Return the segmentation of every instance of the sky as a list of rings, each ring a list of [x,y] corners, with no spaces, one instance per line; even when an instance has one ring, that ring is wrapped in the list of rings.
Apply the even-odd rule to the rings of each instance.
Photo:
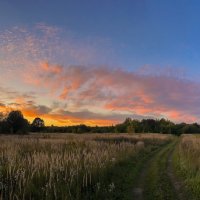
[[[60,0],[56,1],[50,0],[0,0],[0,112],[8,112],[19,108],[30,122],[36,117],[42,117],[47,125],[57,125],[61,126],[78,124],[97,125],[109,125],[121,122],[128,117],[135,119],[152,118],[165,118],[177,122],[200,122],[200,83],[199,79],[200,73],[200,38],[200,15],[199,10],[200,2],[196,0],[122,0],[84,0]]]

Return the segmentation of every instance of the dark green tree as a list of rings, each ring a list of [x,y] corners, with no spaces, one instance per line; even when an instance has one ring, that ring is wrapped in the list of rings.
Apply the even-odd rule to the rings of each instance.
[[[27,120],[24,118],[22,113],[20,113],[22,112],[17,110],[15,111],[11,111],[8,115],[7,119],[6,120],[7,123],[9,128],[9,131],[12,135],[12,133],[17,134],[23,134],[27,133],[29,128],[29,124]]]
[[[38,117],[34,119],[31,125],[31,131],[36,132],[40,132],[44,130],[45,125],[44,120]]]

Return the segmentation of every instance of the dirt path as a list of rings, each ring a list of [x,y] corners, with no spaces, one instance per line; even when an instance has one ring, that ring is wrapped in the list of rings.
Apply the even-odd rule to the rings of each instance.
[[[172,163],[172,159],[173,151],[177,143],[175,141],[171,143],[161,148],[160,148],[149,157],[149,158],[144,164],[138,177],[137,183],[136,184],[133,190],[133,199],[136,200],[161,200],[159,199],[168,200],[186,200],[188,199],[185,195],[183,191],[184,186],[182,182],[178,180],[179,179],[175,176]]]
[[[143,194],[144,190],[144,186],[146,171],[147,170],[143,169],[139,177],[138,178],[138,182],[136,186],[133,190],[133,194],[134,198],[132,199],[137,200],[142,200],[144,199]]]
[[[133,190],[133,199],[136,200],[144,200],[144,191],[145,179],[148,169],[148,167],[153,161],[155,154],[156,154],[162,149],[159,149],[157,150],[150,155],[149,159],[145,162],[143,167],[138,177],[136,185]]]
[[[185,194],[185,189],[184,189],[185,187],[183,182],[181,181],[180,180],[175,174],[173,165],[172,156],[173,158],[173,153],[174,149],[173,148],[169,154],[168,158],[167,173],[170,179],[174,189],[176,193],[178,198],[177,200],[188,200],[188,198]]]

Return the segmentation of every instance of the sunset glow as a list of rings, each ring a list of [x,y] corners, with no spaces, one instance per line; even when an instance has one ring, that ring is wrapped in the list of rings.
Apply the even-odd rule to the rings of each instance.
[[[166,37],[167,44],[156,37],[156,29],[147,34],[145,26],[132,38],[128,33],[134,29],[128,24],[121,36],[116,34],[114,25],[109,29],[109,25],[105,23],[105,32],[98,32],[97,26],[92,33],[86,21],[90,17],[88,13],[83,20],[84,29],[78,21],[72,17],[70,24],[77,22],[77,27],[68,27],[52,18],[45,21],[42,13],[40,10],[37,18],[33,15],[31,21],[28,13],[18,6],[15,7],[3,1],[0,5],[0,13],[3,5],[7,8],[7,12],[14,8],[14,15],[18,15],[22,11],[21,15],[12,23],[9,22],[9,17],[6,13],[0,22],[0,113],[18,109],[22,111],[26,118],[30,121],[39,116],[44,119],[47,125],[57,125],[61,126],[78,124],[97,125],[110,125],[118,123],[129,117],[138,119],[147,118],[167,118],[177,122],[200,122],[200,111],[199,107],[200,97],[200,84],[198,79],[199,69],[199,59],[184,56],[198,50],[192,41],[186,40],[187,34],[175,44],[173,42],[178,33],[176,29]],[[162,22],[142,17],[142,13],[148,15],[148,7],[144,5],[153,3],[141,1],[140,7],[137,2],[132,6],[139,6],[141,12],[130,16],[130,21],[138,20],[147,26],[148,22],[160,24]],[[150,34],[154,42],[155,49],[148,38]],[[83,13],[88,12],[87,8],[83,6]],[[50,5],[47,5],[47,11],[50,15]],[[99,26],[103,24],[103,19],[99,19]],[[166,16],[159,13],[160,17],[164,20]],[[103,10],[105,0],[99,8]],[[174,24],[170,24],[168,28],[173,29]],[[155,3],[158,9],[161,5]],[[21,20],[27,16],[27,21]],[[142,36],[138,35],[141,30]],[[128,9],[124,3],[124,8]],[[127,12],[133,13],[129,9]],[[128,35],[126,40],[126,30]]]

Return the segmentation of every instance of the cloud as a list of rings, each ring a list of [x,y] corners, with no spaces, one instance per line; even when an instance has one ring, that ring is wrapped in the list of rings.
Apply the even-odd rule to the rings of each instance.
[[[37,24],[31,28],[23,27],[15,27],[5,30],[0,30],[0,66],[2,70],[8,74],[12,74],[13,71],[18,72],[23,72],[24,68],[32,69],[33,72],[42,61],[47,61],[51,63],[80,64],[89,64],[96,63],[96,61],[105,63],[112,55],[112,48],[111,48],[108,40],[104,40],[96,38],[90,38],[80,39],[76,34],[69,31],[65,31],[56,27],[49,26],[45,24]]]
[[[128,117],[133,117],[141,120],[144,116],[137,115],[113,112],[105,113],[92,112],[88,110],[73,111],[69,111],[67,107],[66,103],[58,102],[53,102],[51,106],[41,105],[35,101],[36,97],[35,96],[31,96],[27,94],[21,94],[18,92],[13,91],[9,91],[9,89],[1,88],[1,89],[6,94],[7,91],[9,97],[11,97],[9,103],[6,100],[4,103],[0,103],[0,111],[7,113],[13,110],[21,110],[25,116],[30,122],[36,117],[41,117],[45,119],[47,126],[53,123],[58,124],[63,126],[66,125],[83,124],[83,123],[94,126],[95,125],[108,125],[115,124],[123,120]],[[11,93],[14,96],[10,96]]]
[[[117,123],[124,120],[125,118],[129,117],[133,117],[133,115],[127,114],[121,114],[115,113],[103,114],[91,112],[87,110],[85,110],[77,112],[68,111],[63,109],[54,109],[53,107],[49,107],[44,105],[37,105],[35,102],[31,101],[32,102],[24,100],[20,102],[22,103],[17,103],[15,102],[7,104],[8,105],[1,103],[0,106],[0,111],[6,113],[11,111],[12,110],[21,110],[24,115],[31,121],[36,117],[39,117],[44,118],[47,124],[50,125],[52,121],[57,124],[59,123],[59,124],[63,126],[66,125],[80,124],[84,123],[90,125],[109,125]],[[142,116],[134,116],[137,118],[142,118]]]
[[[120,122],[125,118],[131,116],[136,118],[147,117],[152,117],[157,118],[164,117],[169,118],[175,121],[199,121],[200,113],[199,105],[200,99],[200,84],[192,80],[188,80],[181,69],[177,72],[171,67],[165,67],[163,71],[156,66],[146,65],[138,71],[127,71],[122,68],[110,67],[106,65],[96,65],[100,60],[107,61],[106,54],[112,59],[109,48],[106,50],[107,41],[101,42],[82,41],[76,37],[57,28],[48,26],[44,24],[38,24],[31,29],[15,27],[13,29],[0,31],[0,69],[1,77],[0,81],[1,109],[10,108],[18,108],[22,110],[26,116],[31,119],[39,115],[47,119],[50,123],[71,124],[75,123],[104,124],[110,124]],[[102,53],[102,48],[106,51]]]
[[[5,104],[4,104],[0,102],[0,110],[2,110],[6,107]]]
[[[35,99],[35,95],[36,95],[35,93],[31,91],[32,92],[20,92],[13,89],[9,87],[4,87],[0,86],[0,92],[1,100],[6,102],[9,103],[13,101],[14,99],[16,102],[17,103],[21,101],[23,102],[23,98],[24,99],[30,100]]]
[[[200,114],[198,107],[200,99],[200,87],[198,83],[184,78],[180,78],[172,76],[165,76],[164,74],[156,75],[145,75],[135,72],[128,72],[122,69],[113,69],[106,67],[70,66],[52,65],[46,62],[39,65],[37,70],[33,76],[37,79],[40,88],[45,88],[56,102],[60,102],[51,106],[41,105],[32,99],[30,94],[17,94],[17,92],[6,90],[9,97],[18,96],[15,100],[15,105],[23,110],[26,115],[31,117],[39,115],[51,120],[56,120],[62,123],[68,123],[72,124],[77,122],[92,123],[97,122],[105,125],[105,123],[110,124],[117,123],[128,117],[138,118],[149,117],[159,118],[164,117],[177,121],[186,121],[188,122],[197,121]],[[0,88],[0,92],[5,91],[5,89]],[[65,103],[65,108],[63,107]]]
[[[113,69],[105,67],[70,66],[60,67],[60,72],[56,73],[52,76],[50,71],[56,70],[58,66],[49,66],[49,71],[41,69],[40,74],[41,81],[48,83],[44,86],[50,89],[54,88],[55,94],[54,94],[58,99],[65,100],[72,103],[74,107],[94,106],[94,107],[112,111],[124,111],[139,115],[145,115],[157,117],[168,117],[177,121],[186,120],[188,121],[197,120],[200,115],[200,110],[197,108],[200,101],[200,87],[198,82],[195,82],[182,77],[172,76],[163,74],[149,75],[133,72],[128,72],[122,69]]]

